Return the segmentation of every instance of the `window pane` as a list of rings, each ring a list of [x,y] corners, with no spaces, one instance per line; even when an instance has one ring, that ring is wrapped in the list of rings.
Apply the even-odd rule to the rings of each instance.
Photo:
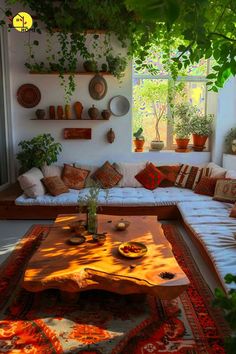
[[[150,142],[153,140],[163,140],[166,144],[167,136],[167,125],[166,121],[167,111],[167,104],[168,82],[167,80],[149,79],[134,79],[133,92],[133,133],[140,127],[144,128],[143,129],[143,134],[145,138],[145,148],[148,150],[150,147]]]
[[[193,105],[198,107],[202,114],[205,114],[206,104],[206,86],[205,82],[184,82],[183,92],[182,90],[181,94],[177,94],[175,98],[175,103],[188,102],[189,102]],[[190,144],[192,144],[192,136],[190,139]],[[174,136],[173,142],[175,145],[175,138]]]

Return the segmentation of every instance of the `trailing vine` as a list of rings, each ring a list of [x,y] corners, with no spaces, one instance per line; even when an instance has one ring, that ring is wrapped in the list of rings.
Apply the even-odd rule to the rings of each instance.
[[[57,1],[43,0],[39,1],[31,0],[9,0],[8,3],[13,4],[17,2],[27,5],[40,21],[44,23],[48,31],[52,34],[55,29],[59,29],[58,38],[61,45],[61,55],[66,57],[59,59],[60,76],[64,76],[63,70],[75,70],[78,56],[86,60],[93,59],[100,50],[98,44],[94,42],[93,52],[89,52],[86,43],[86,30],[90,29],[99,30],[104,30],[108,33],[114,33],[121,46],[127,49],[127,57],[133,56],[136,60],[136,68],[142,70],[147,70],[155,75],[160,70],[155,63],[150,63],[147,59],[153,49],[162,54],[162,60],[175,80],[179,71],[192,64],[197,63],[202,59],[214,58],[213,70],[208,76],[208,85],[211,90],[217,91],[231,75],[236,75],[236,2],[232,0],[109,0],[65,0]],[[67,96],[71,95],[74,89],[74,78],[71,74],[68,78]],[[111,36],[107,41],[103,54],[97,54],[105,57],[104,67],[108,64],[106,59],[111,57],[106,52],[111,42]],[[112,57],[123,59],[121,54],[116,54],[111,45],[110,49]],[[122,69],[125,65],[124,60],[120,60],[116,63]],[[6,16],[10,16],[11,12],[7,9],[2,9]],[[70,38],[65,37],[67,33],[71,33]],[[174,50],[170,52],[169,44]],[[121,75],[114,70],[115,75]],[[0,24],[5,25],[4,20]],[[68,65],[64,69],[64,64]]]

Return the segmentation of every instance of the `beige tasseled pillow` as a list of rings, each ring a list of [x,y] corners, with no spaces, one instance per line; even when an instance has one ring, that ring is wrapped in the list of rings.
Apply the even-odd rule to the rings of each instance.
[[[116,169],[123,177],[118,184],[119,187],[142,187],[141,183],[134,177],[142,170],[146,167],[146,162],[141,162],[139,163],[118,163],[114,164],[114,165]]]
[[[34,198],[45,194],[45,188],[41,180],[44,177],[40,169],[34,167],[18,177],[18,180],[21,187],[24,192],[24,194],[30,197]]]

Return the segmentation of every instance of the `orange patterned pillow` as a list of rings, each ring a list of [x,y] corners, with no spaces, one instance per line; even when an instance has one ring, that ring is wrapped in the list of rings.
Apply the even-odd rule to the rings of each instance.
[[[54,196],[60,195],[60,194],[69,192],[69,191],[68,187],[67,187],[59,176],[52,176],[48,177],[44,177],[42,180],[48,192]]]
[[[202,177],[201,179],[195,188],[194,192],[198,194],[212,196],[214,195],[216,184],[219,179],[220,178]]]
[[[90,171],[88,170],[77,168],[67,164],[64,164],[64,168],[62,174],[62,179],[66,186],[72,189],[79,189],[77,190],[84,188],[86,179]]]
[[[165,179],[162,180],[159,186],[160,187],[169,187],[174,186],[175,182],[181,167],[181,165],[166,165],[162,166],[157,166],[158,170],[162,172],[165,176]]]
[[[145,169],[141,170],[135,177],[143,186],[143,187],[147,189],[152,190],[156,189],[160,184],[161,182],[165,177],[163,173],[155,166],[151,163],[150,163],[146,165]]]
[[[111,188],[118,184],[118,183],[122,178],[123,176],[107,161],[98,169],[97,169],[91,177],[94,181],[100,183],[102,188]]]
[[[236,202],[231,210],[230,217],[236,218]]]

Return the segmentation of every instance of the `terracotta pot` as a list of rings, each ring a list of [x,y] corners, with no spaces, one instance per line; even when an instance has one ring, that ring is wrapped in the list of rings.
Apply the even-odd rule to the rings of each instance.
[[[176,138],[176,141],[178,149],[183,149],[183,150],[187,149],[188,144],[190,139],[186,138],[182,139],[178,138]]]
[[[197,147],[204,147],[205,144],[208,137],[209,136],[200,135],[196,134],[192,134],[193,138],[193,145]]]
[[[67,119],[71,119],[71,108],[69,104],[66,104],[65,107],[65,118]]]
[[[55,119],[56,118],[55,107],[56,106],[49,106],[49,118],[51,119]]]
[[[135,139],[134,141],[133,139],[135,146],[135,152],[141,152],[143,151],[143,147],[145,142],[146,141],[142,140]]]
[[[90,107],[88,111],[89,117],[93,120],[95,120],[99,118],[99,111],[93,104],[91,108]]]
[[[81,119],[83,117],[81,117],[83,109],[83,107],[82,103],[78,101],[79,102],[75,102],[74,107],[76,115],[76,117],[77,119]]]

